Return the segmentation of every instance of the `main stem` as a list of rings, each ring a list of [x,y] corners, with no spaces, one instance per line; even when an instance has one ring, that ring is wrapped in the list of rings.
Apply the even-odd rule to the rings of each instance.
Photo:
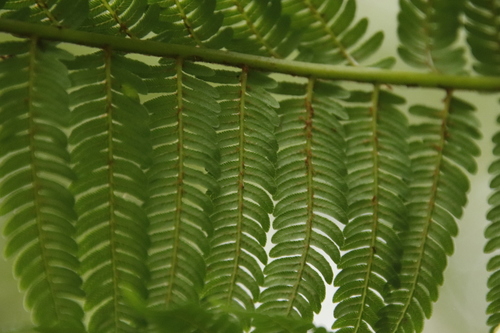
[[[179,57],[192,60],[240,67],[245,66],[254,69],[277,73],[283,73],[298,76],[369,83],[443,88],[444,89],[455,89],[485,91],[500,91],[500,78],[495,77],[461,76],[386,70],[368,68],[346,67],[271,58],[218,50],[214,50],[181,45],[169,44],[147,40],[127,39],[120,37],[61,28],[6,19],[0,19],[0,32],[5,32],[27,37],[36,37],[46,40],[51,40],[101,48],[110,48],[118,51],[163,57]]]

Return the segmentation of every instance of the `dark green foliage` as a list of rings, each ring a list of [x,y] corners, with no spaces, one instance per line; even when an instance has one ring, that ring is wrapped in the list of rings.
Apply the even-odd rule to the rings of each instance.
[[[488,220],[492,222],[485,231],[485,236],[488,240],[484,250],[487,254],[496,251],[500,248],[499,226],[500,218],[499,210],[500,205],[499,194],[498,190],[500,186],[499,167],[500,164],[498,158],[490,165],[488,172],[493,176],[490,185],[493,192],[489,198],[488,203],[492,206],[487,215]],[[497,254],[488,261],[487,269],[492,272],[488,280],[488,288],[490,289],[487,295],[487,301],[490,303],[487,309],[487,313],[491,315],[488,319],[488,324],[492,327],[491,332],[500,322],[499,294],[500,284],[499,272],[500,270],[499,260],[500,256]],[[495,156],[500,155],[500,136],[497,132],[493,138],[493,143],[495,144],[493,152]],[[500,121],[498,118],[496,122]]]
[[[67,150],[67,138],[65,132],[68,125],[69,111],[67,90],[70,85],[65,67],[61,60],[72,59],[71,55],[49,43],[33,38],[23,42],[12,42],[3,44],[0,50],[0,56],[10,56],[0,63],[0,129],[1,158],[0,169],[2,180],[0,187],[1,208],[0,216],[5,217],[4,234],[9,240],[4,252],[7,257],[15,256],[14,273],[19,279],[20,288],[26,291],[25,304],[32,311],[35,324],[46,327],[66,327],[76,331],[83,330],[82,320],[83,312],[78,302],[83,295],[81,288],[81,279],[78,274],[77,245],[74,238],[76,214],[73,209],[74,199],[66,185],[76,177],[68,165],[70,157]]]
[[[83,289],[86,293],[85,310],[96,310],[91,315],[88,332],[109,332],[117,329],[124,332],[133,332],[135,318],[124,301],[118,286],[124,283],[132,286],[134,291],[146,298],[146,287],[143,280],[149,275],[145,264],[149,240],[146,231],[148,220],[140,205],[147,199],[146,177],[143,170],[149,164],[148,113],[138,101],[128,97],[131,89],[139,89],[141,93],[145,87],[139,78],[128,70],[135,64],[123,56],[105,51],[79,57],[69,65],[73,91],[70,96],[72,106],[71,119],[72,131],[69,138],[71,149],[71,161],[77,178],[70,188],[76,198],[75,209],[78,215],[77,230],[78,251],[81,264],[80,271],[84,279]]]
[[[117,35],[132,38],[143,38],[149,33],[155,30],[158,26],[158,7],[153,5],[148,5],[148,0],[119,0],[108,3],[107,1],[95,0],[88,1],[89,11],[89,15],[82,25],[80,29],[87,31]]]
[[[473,0],[468,0],[464,10],[467,19],[465,25],[467,32],[467,40],[472,54],[477,61],[473,66],[475,71],[483,75],[500,75],[500,71],[499,66],[500,62],[499,53],[499,28],[495,14],[498,10],[499,4],[495,1]]]
[[[361,67],[383,42],[383,32],[367,35],[368,19],[355,20],[356,0],[90,0],[0,0],[0,17],[53,26],[65,36],[121,36],[115,40],[149,46],[151,40],[168,43],[173,52],[195,46],[202,56],[186,60],[181,51],[167,59],[148,59],[120,53],[108,44],[76,57],[32,31],[0,45],[0,215],[7,240],[6,257],[15,257],[14,270],[37,329],[42,332],[107,332],[324,333],[328,330],[312,326],[313,315],[321,310],[329,283],[336,285],[333,331],[340,333],[360,332],[397,333],[422,331],[424,319],[430,317],[458,228],[470,183],[465,172],[474,173],[479,149],[474,140],[481,137],[472,105],[456,97],[452,88],[435,87],[446,94],[441,104],[418,103],[405,110],[405,101],[384,82],[371,79],[354,89],[340,81],[327,81],[305,75],[294,78],[259,72],[244,60],[231,68],[235,51],[246,54],[239,59],[258,59],[289,67],[289,73],[309,65],[281,59]],[[478,74],[498,74],[497,0],[400,0],[399,19],[400,57],[409,64],[438,74],[465,74],[464,50],[457,38],[465,27]],[[487,253],[500,249],[500,161],[491,164],[493,194],[490,201]],[[489,263],[489,325],[500,324],[500,257],[497,253]],[[376,62],[373,67],[390,68],[395,59],[391,57]],[[220,54],[217,64],[203,63],[203,55]],[[495,154],[500,155],[500,135],[494,136]]]
[[[492,273],[488,280],[488,285],[489,291],[487,295],[487,301],[490,303],[487,309],[487,313],[490,315],[488,319],[488,325],[492,326],[491,333],[500,322],[500,314],[498,292],[500,284],[499,273],[499,256],[495,255],[488,263],[487,268]],[[498,198],[498,186],[492,186],[495,191],[491,196],[489,200],[489,204],[494,207],[488,212],[488,219],[492,222],[485,231],[485,235],[488,241],[484,251],[488,253],[498,249],[499,248],[498,225],[499,218],[498,209],[499,205]],[[495,162],[490,169],[494,177],[498,179],[497,167]]]
[[[77,27],[87,18],[89,10],[89,4],[88,0],[40,0],[36,1],[28,0],[21,0],[17,1],[3,1],[6,5],[3,6],[6,11],[1,17],[14,18],[20,20],[48,24],[56,26],[60,28],[73,28]],[[2,8],[2,1],[0,2],[0,8]]]
[[[378,32],[363,42],[361,40],[367,29],[368,22],[366,18],[354,23],[354,19],[356,8],[356,0],[327,1],[317,0],[310,1],[296,0],[283,0],[283,12],[292,16],[292,29],[300,32],[299,55],[297,59],[307,61],[332,64],[346,63],[352,66],[357,66],[371,55],[381,46],[383,39],[383,32]],[[395,61],[387,59],[382,63],[390,67]]]
[[[365,332],[375,328],[377,312],[384,306],[384,297],[390,288],[398,285],[398,266],[402,251],[400,242],[395,230],[403,230],[407,220],[405,203],[408,193],[407,182],[410,176],[410,163],[408,155],[408,120],[395,106],[404,103],[404,99],[375,86],[372,93],[354,92],[348,102],[364,104],[347,109],[350,118],[346,124],[348,180],[349,190],[348,202],[349,206],[349,222],[344,230],[345,243],[341,250],[346,251],[339,265],[342,270],[335,279],[335,285],[339,286],[334,297],[334,302],[341,302],[336,306],[334,315],[337,319],[333,327],[340,328],[337,332]],[[371,102],[366,106],[365,101]]]
[[[154,38],[170,43],[189,44],[217,49],[221,48],[227,41],[231,39],[231,31],[227,29],[220,30],[224,16],[219,12],[215,11],[217,0],[197,0],[181,1],[159,0],[149,0],[149,4],[156,4],[161,7],[159,28],[156,32],[159,34]]]
[[[166,333],[191,333],[195,332],[242,333],[248,331],[244,328],[246,323],[251,321],[254,327],[258,330],[264,330],[268,333],[329,333],[322,327],[316,327],[307,320],[301,319],[294,319],[289,317],[270,315],[254,311],[242,310],[232,306],[225,306],[220,304],[216,307],[212,306],[208,309],[195,303],[186,303],[185,305],[168,310],[156,310],[148,309],[145,304],[143,299],[129,290],[124,289],[123,292],[128,302],[132,307],[152,324],[157,328],[149,331],[151,332]]]
[[[477,170],[474,156],[479,155],[479,149],[473,140],[480,137],[476,129],[477,120],[473,113],[473,106],[455,97],[448,90],[441,109],[418,105],[411,107],[410,112],[425,119],[422,123],[411,126],[410,154],[412,169],[408,207],[407,229],[401,233],[403,249],[401,276],[401,287],[390,294],[388,298],[389,306],[382,311],[384,316],[380,326],[384,332],[422,331],[424,317],[429,318],[432,312],[432,303],[438,299],[438,286],[443,283],[443,272],[447,263],[446,257],[453,253],[453,237],[457,235],[458,229],[455,220],[461,217],[466,201],[466,194],[469,189],[469,182],[463,170],[473,173]]]
[[[497,32],[499,28],[494,14],[498,8],[498,3],[494,1],[486,1],[470,0],[465,7],[466,20],[465,27],[467,31],[467,41],[470,47],[471,52],[476,61],[473,66],[474,70],[481,75],[500,75],[500,58],[498,57],[499,37]],[[488,201],[491,207],[487,215],[487,219],[491,222],[485,231],[485,236],[488,240],[485,246],[484,251],[488,253],[494,252],[495,254],[488,263],[487,267],[488,271],[492,272],[488,280],[488,285],[489,291],[486,298],[489,304],[486,312],[490,315],[488,319],[488,325],[491,326],[491,333],[500,323],[500,296],[499,292],[500,288],[500,270],[498,250],[500,247],[499,237],[500,233],[499,224],[500,220],[499,209],[500,205],[498,188],[500,188],[499,173],[499,162],[497,158],[490,166],[488,171],[493,177],[489,185],[493,191]],[[497,132],[493,138],[494,147],[493,154],[497,157],[500,153],[500,136]]]
[[[341,232],[337,223],[347,223],[345,193],[347,189],[345,182],[345,159],[343,130],[339,120],[347,117],[343,107],[334,99],[345,97],[347,93],[337,86],[311,79],[306,85],[301,87],[303,92],[297,97],[280,102],[281,123],[276,135],[280,149],[278,153],[276,165],[276,190],[273,197],[277,202],[274,212],[273,227],[276,231],[272,239],[274,246],[270,252],[270,257],[275,258],[265,268],[265,288],[259,300],[263,303],[258,309],[262,312],[286,316],[312,318],[313,312],[319,312],[325,293],[324,282],[332,283],[333,272],[323,252],[334,262],[338,262],[340,255],[338,248],[343,242]]]
[[[207,236],[213,229],[209,217],[213,210],[213,204],[206,192],[217,193],[219,186],[212,177],[219,175],[219,153],[216,148],[217,140],[214,128],[218,126],[217,114],[221,110],[215,99],[218,95],[217,90],[197,78],[213,75],[213,71],[207,67],[178,59],[163,59],[159,67],[153,68],[154,76],[149,85],[150,92],[160,93],[160,96],[145,103],[151,114],[150,128],[153,147],[153,163],[148,171],[149,197],[145,206],[150,222],[149,234],[151,239],[148,262],[151,273],[151,280],[149,284],[149,305],[160,308],[169,307],[187,302],[196,302],[204,283],[205,267],[204,257],[209,251],[209,244]]]
[[[215,208],[210,220],[215,230],[211,239],[211,253],[207,259],[208,269],[204,295],[207,299],[224,304],[241,304],[244,309],[253,310],[260,293],[259,288],[263,283],[264,278],[259,263],[267,264],[267,255],[263,247],[266,243],[266,233],[270,227],[269,215],[273,209],[273,203],[268,193],[274,192],[274,163],[276,159],[277,144],[273,134],[279,118],[273,110],[279,104],[262,88],[274,85],[274,81],[257,72],[249,72],[244,69],[240,72],[228,71],[218,71],[214,79],[221,81],[225,84],[218,87],[221,102],[220,125],[217,129],[221,159],[221,173],[217,180],[221,187],[219,192],[214,197]]]
[[[402,45],[398,49],[398,53],[405,62],[413,67],[429,69],[440,73],[463,74],[463,68],[466,61],[464,56],[465,50],[459,47],[454,47],[452,43],[456,41],[461,24],[460,19],[464,2],[463,0],[435,0],[431,1],[411,0],[400,0],[400,11],[398,17],[398,35]]]
[[[254,1],[250,0],[217,0],[217,9],[224,14],[224,25],[234,28],[234,37],[231,43],[227,44],[228,49],[240,52],[260,55],[271,56],[277,58],[283,58],[289,55],[295,48],[297,44],[297,32],[290,30],[291,20],[289,16],[282,15],[281,10],[281,2],[278,0],[265,1],[261,0]]]
[[[485,231],[485,236],[488,240],[483,251],[487,253],[496,252],[494,256],[489,261],[487,267],[488,271],[492,272],[488,280],[488,285],[489,291],[487,295],[487,300],[489,304],[486,312],[489,314],[488,323],[491,327],[491,332],[493,332],[496,326],[500,324],[500,309],[499,305],[500,301],[499,293],[500,287],[500,257],[497,250],[500,249],[500,236],[499,232],[500,218],[500,202],[499,198],[500,178],[499,173],[500,163],[497,157],[496,159],[490,166],[488,171],[493,177],[489,185],[493,191],[488,201],[491,207],[487,215],[487,219],[491,222]],[[493,138],[494,148],[493,152],[496,157],[500,155],[500,134],[497,132]]]

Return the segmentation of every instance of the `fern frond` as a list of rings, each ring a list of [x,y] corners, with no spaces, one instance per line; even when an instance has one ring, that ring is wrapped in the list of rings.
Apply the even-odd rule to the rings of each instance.
[[[128,305],[124,302],[120,287],[124,284],[130,285],[133,291],[146,298],[147,293],[145,283],[148,273],[146,262],[149,240],[147,235],[148,219],[141,206],[147,197],[147,181],[143,169],[148,166],[148,152],[151,148],[148,138],[148,112],[138,101],[126,96],[134,89],[141,93],[145,92],[145,84],[129,70],[136,68],[145,69],[138,63],[106,49],[96,53],[79,57],[73,62],[69,63],[73,85],[73,90],[70,96],[73,105],[72,116],[73,129],[69,139],[72,147],[71,156],[77,178],[71,188],[77,199],[75,207],[78,215],[77,232],[81,270],[84,280],[83,287],[87,295],[85,309],[92,312],[87,331],[103,333],[115,331],[134,332],[139,322]]]
[[[147,0],[118,0],[114,1],[106,0],[89,0],[89,14],[87,20],[81,25],[80,29],[82,30],[110,35],[118,35],[131,38],[141,38],[158,29],[159,13],[159,8],[155,5],[149,5]]]
[[[488,171],[492,176],[490,187],[493,191],[488,200],[488,202],[491,207],[487,215],[487,219],[491,222],[485,230],[485,236],[488,240],[484,249],[484,253],[495,253],[495,255],[489,259],[487,266],[487,270],[491,272],[488,281],[488,286],[489,290],[487,294],[487,300],[489,304],[486,311],[489,316],[487,323],[491,327],[490,332],[493,333],[500,324],[500,299],[499,295],[500,287],[500,255],[497,254],[500,247],[499,227],[500,225],[500,190],[500,162],[498,157],[490,166]],[[493,153],[496,157],[500,155],[500,134],[496,133],[493,138],[494,148]],[[499,117],[496,122],[500,122]]]
[[[232,41],[225,46],[230,50],[244,53],[275,57],[276,58],[285,58],[296,48],[298,40],[296,31],[290,29],[291,25],[290,17],[281,14],[281,0],[260,1],[244,0],[219,0],[217,3],[217,10],[221,11],[224,15],[224,20],[223,25],[227,27],[232,27],[234,32]]]
[[[231,38],[231,32],[228,28],[220,31],[224,17],[221,12],[215,10],[217,0],[178,0],[174,1],[166,0],[150,0],[149,4],[158,4],[161,8],[160,18],[161,22],[156,39],[166,42],[178,44],[185,44],[216,49],[222,48]]]
[[[214,128],[218,125],[217,115],[221,110],[215,99],[219,95],[215,89],[200,79],[214,74],[213,70],[204,66],[179,59],[162,59],[162,64],[154,70],[156,74],[149,91],[163,95],[145,103],[151,114],[151,128],[154,152],[152,166],[148,172],[149,192],[150,197],[146,204],[146,208],[151,224],[149,232],[152,242],[148,262],[151,272],[151,281],[149,287],[149,305],[158,308],[181,306],[187,303],[197,302],[203,285],[206,268],[204,257],[209,251],[208,236],[212,228],[209,217],[214,207],[208,193],[216,194],[218,186],[214,179],[219,173],[219,160],[216,134]]]
[[[406,209],[404,200],[408,193],[407,182],[411,173],[407,139],[408,122],[405,116],[395,106],[404,103],[404,99],[381,89],[377,84],[371,93],[353,92],[350,102],[363,102],[367,100],[372,104],[348,108],[349,120],[346,125],[347,148],[349,221],[344,231],[345,243],[342,248],[345,252],[338,267],[342,269],[335,279],[335,285],[339,287],[334,296],[334,301],[339,303],[335,308],[334,314],[337,319],[333,326],[339,332],[367,332],[373,330],[378,319],[378,311],[382,308],[389,285],[396,285],[398,278],[397,267],[400,259],[401,245],[395,230],[402,230],[406,222]]]
[[[458,231],[455,220],[461,217],[466,200],[466,193],[469,188],[469,181],[463,171],[464,169],[471,173],[476,172],[476,163],[474,159],[479,153],[479,149],[473,140],[481,137],[477,131],[478,122],[473,113],[473,106],[453,96],[452,92],[448,91],[444,100],[443,109],[438,109],[418,105],[410,108],[410,113],[427,118],[428,121],[412,126],[413,139],[410,143],[410,151],[412,163],[412,176],[408,208],[408,230],[402,231],[403,252],[400,289],[393,291],[388,298],[389,305],[381,311],[385,317],[380,323],[380,332],[404,332],[411,331],[422,332],[424,317],[429,318],[432,311],[432,302],[436,302],[438,295],[438,286],[443,283],[443,272],[447,263],[446,256],[453,254],[453,243],[452,238]]]
[[[497,22],[497,15],[500,5],[495,1],[468,0],[464,10],[467,19],[465,25],[467,32],[467,42],[473,55],[477,62],[473,66],[475,71],[483,75],[500,75],[500,58],[497,56],[500,51],[500,29]]]
[[[86,19],[89,12],[88,0],[7,0],[3,8],[6,12],[1,15],[1,17],[32,22],[52,25],[61,28],[73,28],[77,27]]]
[[[460,17],[462,13],[464,0],[445,0],[425,1],[399,0],[400,10],[398,17],[398,35],[402,44],[398,49],[399,56],[408,64],[414,67],[427,69],[438,73],[463,74],[463,69],[466,62],[463,48],[452,46],[457,39],[459,30],[461,26]]]
[[[283,12],[291,17],[292,29],[302,32],[299,47],[299,60],[321,63],[334,64],[346,63],[352,66],[358,65],[378,50],[383,40],[383,32],[377,32],[365,41],[361,41],[367,30],[368,22],[366,18],[353,24],[356,8],[356,0],[327,1],[321,0],[282,0]],[[380,67],[391,67],[395,60],[391,58],[379,63]]]
[[[274,109],[278,107],[278,103],[262,88],[271,86],[275,83],[260,72],[248,72],[248,68],[243,68],[241,72],[227,71],[219,71],[217,75],[225,84],[218,87],[221,98],[222,111],[219,117],[220,125],[218,129],[219,147],[221,154],[221,174],[217,182],[221,185],[220,193],[214,198],[215,209],[212,218],[214,233],[211,239],[211,254],[207,259],[208,270],[204,294],[206,298],[227,305],[239,305],[248,310],[253,310],[260,293],[259,288],[264,282],[262,270],[258,263],[267,264],[267,254],[264,249],[266,242],[266,234],[270,226],[269,214],[273,211],[273,203],[268,193],[274,192],[274,163],[276,159],[277,143],[273,132],[278,123],[278,117]]]
[[[488,240],[484,250],[487,253],[496,252],[495,256],[489,259],[487,266],[487,270],[491,273],[488,280],[488,286],[489,290],[487,296],[487,300],[489,303],[487,310],[489,317],[487,323],[491,327],[490,332],[493,333],[500,323],[500,309],[499,305],[500,275],[500,256],[497,254],[500,247],[499,234],[498,230],[499,228],[500,214],[498,213],[500,205],[498,186],[499,173],[498,160],[497,160],[490,165],[489,172],[494,176],[489,186],[494,190],[488,201],[491,207],[487,215],[488,220],[491,222],[485,231],[485,236]],[[499,136],[497,132],[494,138],[495,146],[495,151],[498,152],[498,138]]]
[[[63,130],[68,127],[69,103],[67,91],[70,85],[67,69],[61,61],[73,58],[70,54],[48,43],[33,38],[24,42],[9,42],[0,45],[0,109],[0,216],[7,216],[7,221],[4,227],[4,235],[8,238],[4,254],[8,257],[15,255],[14,273],[20,280],[20,289],[26,290],[25,305],[32,310],[34,322],[43,327],[55,327],[83,332],[83,312],[78,302],[83,295],[80,278],[77,274],[79,263],[76,257],[77,246],[74,240],[75,226],[74,198],[67,188],[74,175],[69,167],[69,158],[66,135]]]
[[[491,14],[496,12],[498,8],[498,4],[494,2],[483,2],[472,0],[467,3],[465,11],[468,21],[465,25],[468,33],[467,41],[473,55],[478,62],[474,66],[475,71],[484,75],[499,75],[500,71],[498,70],[500,61],[496,56],[498,47],[498,27],[495,16]],[[489,186],[494,190],[488,201],[492,207],[488,213],[487,217],[491,223],[485,231],[485,235],[488,240],[484,250],[487,253],[497,251],[499,247],[498,235],[499,209],[498,190],[499,186],[498,175],[498,159],[490,165],[489,172],[494,176]],[[490,332],[494,331],[500,323],[500,312],[498,292],[500,285],[499,273],[500,267],[498,254],[489,259],[487,267],[488,271],[492,272],[488,280],[488,288],[490,289],[487,295],[487,300],[489,304],[486,312],[490,315],[487,323],[491,328]],[[498,133],[492,138],[495,144],[494,155],[498,155],[500,138]]]
[[[275,259],[265,267],[265,290],[261,293],[259,311],[283,316],[300,317],[310,320],[314,312],[319,312],[325,295],[325,283],[332,283],[333,271],[326,257],[337,263],[340,258],[339,248],[343,241],[342,234],[337,223],[347,223],[346,211],[347,207],[345,195],[347,188],[345,182],[345,146],[343,128],[338,120],[348,117],[336,99],[346,97],[346,92],[333,84],[310,78],[306,87],[302,87],[301,98],[293,98],[280,103],[281,123],[277,133],[279,147],[277,163],[276,190],[273,198],[277,202],[274,212],[273,227],[276,231],[271,241],[276,244],[270,252],[270,256]]]

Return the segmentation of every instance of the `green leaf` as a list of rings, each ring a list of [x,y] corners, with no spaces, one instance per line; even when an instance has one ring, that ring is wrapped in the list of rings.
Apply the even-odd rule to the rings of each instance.
[[[3,59],[3,64],[8,65],[12,62],[14,71],[23,71],[26,75],[13,94],[8,75],[0,71],[0,98],[3,102],[0,106],[0,139],[4,156],[0,162],[0,169],[3,177],[0,192],[3,198],[0,209],[0,215],[10,214],[3,233],[8,237],[4,252],[7,257],[15,256],[14,270],[21,289],[26,291],[25,301],[27,308],[31,310],[35,325],[51,327],[57,325],[72,327],[77,331],[83,331],[83,313],[78,300],[83,296],[80,277],[77,273],[79,263],[76,257],[77,246],[74,237],[75,213],[73,209],[74,198],[67,188],[74,175],[70,169],[66,135],[67,127],[66,116],[69,112],[69,101],[67,93],[69,86],[68,71],[62,61],[71,57],[51,43],[41,42],[34,38],[21,43],[9,43],[2,48],[14,53],[16,57]],[[10,107],[19,99],[23,101],[24,107]]]
[[[219,194],[214,196],[215,211],[212,217],[214,232],[211,242],[212,254],[207,258],[208,272],[204,294],[204,298],[223,304],[241,306],[245,309],[252,310],[259,296],[259,287],[263,282],[262,271],[258,263],[267,264],[267,255],[260,245],[265,243],[265,233],[269,228],[269,215],[273,210],[273,204],[267,191],[272,191],[270,184],[274,184],[274,167],[267,163],[275,158],[277,148],[273,125],[269,126],[269,119],[277,118],[274,108],[279,106],[272,96],[257,86],[262,85],[275,86],[274,82],[258,73],[249,73],[244,70],[240,74],[232,76],[232,82],[227,81],[225,86],[219,88],[224,90],[221,100],[223,107],[220,114],[219,145],[221,152],[221,172],[219,178],[221,185]],[[250,271],[250,275],[237,264],[243,260],[247,261],[246,268]],[[225,265],[224,269],[214,270],[221,260],[231,264]],[[264,116],[265,121],[252,121],[258,113]],[[234,217],[229,219],[223,211],[232,211]],[[240,96],[232,101],[226,100],[229,96]],[[244,289],[255,291],[250,296]],[[260,240],[260,244],[255,241],[253,236]],[[222,248],[227,250],[220,252]]]
[[[345,172],[343,162],[345,158],[341,150],[338,156],[331,155],[326,147],[341,147],[344,143],[340,123],[326,111],[316,107],[317,104],[334,99],[323,95],[319,86],[316,94],[316,81],[311,79],[302,92],[302,98],[298,97],[281,102],[281,120],[281,124],[277,132],[278,145],[283,148],[278,152],[276,185],[283,190],[274,195],[277,202],[274,212],[275,219],[273,225],[276,232],[272,240],[275,245],[270,252],[270,256],[276,258],[293,258],[293,264],[275,266],[280,259],[276,259],[266,266],[266,289],[262,292],[259,310],[287,316],[299,315],[305,318],[311,318],[312,312],[319,312],[324,296],[324,283],[330,283],[333,276],[330,266],[323,255],[315,249],[324,250],[333,261],[340,258],[338,247],[341,243],[341,238],[337,236],[340,232],[335,223],[345,223],[346,201],[342,190],[345,186],[342,176]],[[324,177],[333,178],[333,182],[326,181]],[[333,218],[323,218],[323,212]],[[321,274],[313,273],[313,267]],[[290,136],[295,137],[293,141],[288,140]],[[284,280],[291,280],[285,286]],[[331,201],[326,199],[337,198]]]
[[[467,19],[465,26],[467,33],[467,40],[470,50],[476,61],[473,67],[475,71],[483,75],[499,75],[498,66],[500,62],[500,58],[490,55],[495,55],[498,48],[497,44],[499,36],[494,32],[497,30],[494,15],[490,15],[494,5],[483,1],[473,0],[467,2],[467,6],[463,9]]]
[[[455,218],[460,218],[466,203],[466,193],[469,188],[469,183],[462,169],[472,172],[476,171],[474,157],[478,153],[474,145],[468,149],[462,146],[463,142],[473,142],[474,136],[462,126],[458,126],[454,118],[458,116],[474,122],[473,106],[454,97],[452,91],[448,91],[441,109],[419,105],[410,108],[411,113],[424,117],[426,121],[416,126],[410,146],[413,174],[410,186],[407,227],[401,231],[403,250],[400,288],[391,292],[386,301],[391,304],[381,310],[382,317],[377,325],[381,331],[398,332],[409,330],[422,331],[424,317],[429,318],[432,311],[432,304],[437,298],[437,287],[443,283],[443,274],[447,261],[446,256],[452,254],[454,248],[452,238],[458,233]]]
[[[398,52],[401,58],[408,64],[414,67],[421,68],[426,68],[431,71],[436,72],[454,74],[464,74],[463,69],[466,63],[464,56],[463,50],[451,45],[457,40],[459,30],[461,25],[460,20],[464,1],[444,0],[428,3],[409,0],[399,0],[400,10],[398,17],[398,36],[402,46],[398,47]]]
[[[345,63],[355,66],[367,58],[377,50],[382,42],[383,36],[381,32],[376,33],[361,45],[357,46],[367,30],[367,19],[362,19],[353,24],[356,10],[356,0],[326,2],[320,1],[305,2],[297,0],[284,0],[283,5],[283,12],[291,17],[292,29],[300,33],[299,55],[297,59],[313,62],[334,64]]]
[[[346,251],[338,267],[342,269],[334,283],[340,286],[334,296],[334,301],[340,303],[336,306],[334,315],[337,319],[334,327],[345,331],[359,332],[366,330],[375,329],[379,317],[377,313],[383,306],[386,284],[398,280],[397,267],[401,245],[394,229],[400,225],[406,214],[406,208],[401,198],[406,197],[408,192],[407,185],[410,163],[401,163],[401,169],[392,166],[396,160],[403,161],[408,153],[407,134],[408,122],[406,118],[395,106],[403,101],[400,97],[382,90],[379,86],[375,86],[372,92],[371,104],[349,109],[350,119],[346,124],[347,140],[347,148],[348,184],[350,191],[348,198],[349,210],[349,221],[344,229],[345,243],[342,249]],[[394,128],[401,129],[402,134],[394,135]],[[381,283],[375,283],[379,278]],[[359,280],[360,283],[352,283]]]
[[[101,61],[101,74],[95,77],[95,82],[75,80],[75,88],[80,87],[79,83],[95,89],[96,96],[92,95],[82,96],[77,107],[72,111],[73,129],[69,141],[74,148],[71,152],[72,161],[75,165],[77,181],[73,183],[71,188],[77,199],[75,207],[79,216],[77,230],[79,241],[79,257],[82,263],[82,271],[86,276],[83,287],[87,294],[85,308],[95,310],[90,319],[89,332],[102,331],[105,325],[107,331],[113,330],[116,321],[127,320],[132,324],[119,324],[128,327],[139,320],[123,302],[123,298],[118,289],[118,285],[125,282],[133,286],[138,293],[144,295],[146,291],[143,279],[149,275],[145,264],[147,247],[149,242],[146,236],[147,220],[146,215],[140,205],[146,199],[145,176],[141,167],[148,164],[148,153],[151,149],[147,134],[148,113],[139,103],[137,97],[131,98],[123,94],[122,86],[125,82],[133,91],[143,91],[143,81],[125,68],[130,62],[108,52],[100,52],[79,58],[71,65],[73,77],[80,77],[89,64]],[[93,99],[104,99],[105,102],[96,104]],[[99,77],[104,77],[105,81],[100,81]]]
[[[297,32],[290,28],[293,21],[289,17],[282,15],[282,4],[280,0],[262,1],[255,1],[239,0],[234,3],[229,1],[217,1],[217,10],[221,12],[224,16],[223,26],[231,27],[233,31],[233,35],[231,40],[226,41],[225,46],[230,50],[252,54],[270,56],[276,58],[284,58],[290,54],[295,48],[297,44]]]
[[[89,13],[89,5],[88,1],[82,0],[62,0],[46,2],[42,4],[34,4],[29,0],[13,1],[8,0],[2,2],[6,4],[1,7],[7,12],[3,13],[4,17],[20,16],[28,21],[52,25],[61,28],[74,28],[79,27],[86,18]]]

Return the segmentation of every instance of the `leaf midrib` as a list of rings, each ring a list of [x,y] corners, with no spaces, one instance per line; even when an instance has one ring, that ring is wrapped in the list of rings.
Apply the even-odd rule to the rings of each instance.
[[[427,213],[425,219],[426,223],[421,235],[423,240],[420,244],[419,249],[419,255],[415,265],[413,265],[414,269],[413,279],[410,284],[411,287],[407,295],[407,301],[404,305],[401,315],[397,321],[393,333],[397,332],[403,321],[406,317],[406,315],[414,297],[415,291],[420,279],[420,272],[422,267],[422,263],[425,258],[427,241],[429,238],[429,231],[433,221],[433,214],[438,192],[438,186],[443,158],[443,150],[446,142],[447,124],[452,96],[452,91],[447,90],[443,110],[441,125],[440,139],[438,144],[435,148],[437,152],[437,162],[434,171],[431,190],[431,196],[427,208]]]
[[[378,113],[380,85],[375,85],[372,95],[372,101],[370,109],[372,137],[372,159],[373,163],[372,167],[373,183],[373,191],[372,206],[373,208],[371,237],[368,251],[370,254],[367,261],[367,267],[364,282],[359,312],[357,321],[354,327],[354,332],[357,332],[363,328],[362,325],[367,295],[371,279],[373,262],[374,264],[375,251],[378,233],[377,234],[379,221],[378,222],[379,200],[379,154],[378,131]]]
[[[119,273],[117,254],[116,228],[115,211],[114,184],[114,172],[113,168],[114,162],[114,153],[113,149],[114,145],[113,138],[113,102],[112,89],[111,60],[113,53],[112,49],[106,48],[104,50],[105,66],[104,64],[105,74],[106,108],[107,124],[108,128],[107,129],[108,136],[107,140],[108,150],[108,178],[109,190],[108,194],[109,212],[109,223],[111,266],[113,283],[113,314],[114,328],[116,329],[120,326],[119,313]]]
[[[246,97],[248,73],[248,68],[243,68],[240,77],[240,85],[239,118],[238,167],[237,193],[238,199],[238,208],[237,206],[238,213],[235,248],[235,254],[231,276],[228,295],[227,296],[227,302],[230,303],[233,299],[233,293],[236,286],[238,273],[240,269],[241,250],[242,236],[244,221],[244,189],[245,167],[245,129],[246,107]]]
[[[37,229],[39,238],[43,240],[45,232],[42,226],[42,222],[40,218],[41,214],[41,209],[40,204],[43,200],[39,199],[40,195],[39,193],[40,187],[38,183],[39,178],[36,163],[37,159],[35,155],[35,136],[34,129],[36,128],[36,124],[34,120],[35,115],[34,106],[34,94],[35,96],[34,82],[36,74],[36,56],[38,49],[37,45],[39,41],[37,37],[31,38],[30,48],[29,67],[28,102],[29,134],[30,157],[31,171],[33,182],[33,203],[35,207],[36,221]],[[49,288],[51,301],[55,308],[57,308],[57,299],[53,282],[51,278],[51,266],[48,260],[47,252],[45,247],[46,241],[42,240],[39,242],[44,271]],[[55,312],[56,318],[59,322],[60,313],[56,310]]]
[[[178,124],[177,128],[178,140],[177,148],[178,152],[178,173],[176,195],[176,207],[174,217],[174,240],[172,250],[172,262],[168,278],[167,279],[166,304],[169,305],[172,300],[174,288],[174,281],[176,277],[176,273],[178,266],[178,255],[180,243],[180,238],[182,219],[183,193],[184,173],[184,123],[183,114],[184,110],[183,101],[183,71],[182,73],[183,62],[183,58],[177,58],[175,67],[176,69],[177,97],[177,120]]]
[[[315,18],[318,23],[319,21],[321,25],[324,32],[329,36],[332,43],[334,47],[338,48],[340,52],[351,67],[359,66],[359,63],[353,58],[342,44],[330,27],[328,25],[323,16],[318,11],[316,7],[312,4],[310,0],[305,0],[304,2],[307,7]]]
[[[307,85],[307,91],[305,99],[305,107],[306,115],[304,132],[306,140],[305,149],[306,158],[305,159],[307,195],[307,209],[307,219],[305,225],[304,248],[301,255],[299,268],[297,272],[297,276],[296,281],[292,288],[291,296],[288,301],[288,306],[284,315],[289,316],[294,307],[295,301],[298,296],[300,286],[303,281],[303,277],[308,260],[314,217],[314,168],[312,162],[312,148],[313,126],[314,111],[312,103],[313,91],[315,82],[315,78],[309,78]]]

